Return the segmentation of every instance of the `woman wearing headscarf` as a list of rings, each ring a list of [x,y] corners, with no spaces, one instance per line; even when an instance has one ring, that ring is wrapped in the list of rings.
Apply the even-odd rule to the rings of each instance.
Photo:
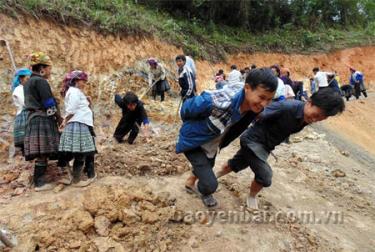
[[[169,90],[169,84],[166,78],[166,71],[164,67],[164,66],[157,62],[157,60],[153,58],[149,58],[147,62],[148,62],[149,66],[150,66],[148,76],[149,86],[152,87],[152,95],[155,101],[157,95],[161,95],[161,102],[163,102],[165,98],[165,94],[164,93]]]
[[[72,175],[68,174],[69,178],[61,182],[65,184],[71,184],[73,181],[73,186],[82,187],[87,186],[97,178],[94,169],[94,156],[96,149],[94,140],[93,121],[93,113],[90,107],[90,101],[84,93],[85,86],[88,80],[88,75],[82,71],[73,71],[64,78],[65,89],[63,93],[64,97],[65,110],[66,114],[63,122],[60,128],[64,128],[60,139],[59,152],[61,153],[60,157],[68,158],[67,162],[72,158],[74,159]],[[80,181],[82,169],[85,163],[86,160],[86,169],[88,180],[84,181]]]
[[[14,144],[16,148],[20,148],[23,154],[24,152],[24,139],[26,127],[27,119],[28,114],[26,109],[25,111],[24,92],[24,85],[30,77],[32,73],[28,68],[22,68],[17,70],[13,79],[12,84],[12,96],[13,102],[17,109],[16,115],[14,123],[14,129],[13,133],[14,137]]]
[[[57,103],[52,93],[51,88],[47,80],[51,76],[52,63],[49,57],[42,52],[37,52],[31,54],[31,64],[32,74],[30,78],[24,86],[25,104],[25,108],[29,113],[24,142],[25,158],[28,161],[35,160],[34,174],[33,179],[36,191],[52,190],[52,185],[46,183],[45,176],[49,159],[57,159],[59,139],[58,125],[61,121]]]

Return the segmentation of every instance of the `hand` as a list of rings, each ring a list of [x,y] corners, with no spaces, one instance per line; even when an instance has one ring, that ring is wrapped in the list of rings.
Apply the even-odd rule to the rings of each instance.
[[[143,127],[143,132],[145,137],[148,138],[150,137],[150,128],[149,124],[144,124]]]
[[[64,129],[66,125],[66,122],[67,121],[63,120],[58,129],[60,131],[58,132],[63,132]]]

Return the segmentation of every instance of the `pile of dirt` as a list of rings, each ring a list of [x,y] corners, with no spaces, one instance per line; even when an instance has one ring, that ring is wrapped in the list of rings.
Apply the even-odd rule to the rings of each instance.
[[[150,188],[145,185],[139,186],[113,185],[96,185],[81,193],[77,194],[74,198],[62,197],[55,203],[33,203],[25,205],[24,216],[16,215],[9,219],[2,219],[1,224],[17,232],[17,246],[16,251],[32,251],[36,250],[61,251],[170,251],[175,249],[181,241],[189,236],[186,227],[174,224],[174,217],[176,210],[174,206],[175,199],[167,193],[153,193]],[[31,206],[35,211],[30,212]],[[21,228],[18,223],[23,223]]]

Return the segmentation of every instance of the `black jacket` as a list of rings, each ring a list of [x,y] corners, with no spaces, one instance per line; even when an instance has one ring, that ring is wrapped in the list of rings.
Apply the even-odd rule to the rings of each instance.
[[[148,117],[142,101],[138,101],[136,107],[134,111],[130,111],[127,107],[126,103],[123,98],[119,95],[115,94],[115,102],[122,110],[122,116],[127,118],[130,122],[137,122],[140,126],[142,122],[144,125],[149,123]]]

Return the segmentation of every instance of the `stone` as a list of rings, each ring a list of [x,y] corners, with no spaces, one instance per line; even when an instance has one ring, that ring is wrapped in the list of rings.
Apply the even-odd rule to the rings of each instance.
[[[142,221],[147,224],[152,224],[158,221],[159,219],[159,217],[157,213],[146,210],[142,214]]]
[[[109,234],[109,226],[111,223],[109,219],[104,216],[100,215],[102,216],[99,216],[95,217],[95,221],[94,224],[96,231],[99,236],[108,236]]]
[[[337,169],[335,171],[334,169],[331,173],[334,177],[338,178],[339,177],[344,177],[346,176],[345,172],[341,171],[343,170]]]

